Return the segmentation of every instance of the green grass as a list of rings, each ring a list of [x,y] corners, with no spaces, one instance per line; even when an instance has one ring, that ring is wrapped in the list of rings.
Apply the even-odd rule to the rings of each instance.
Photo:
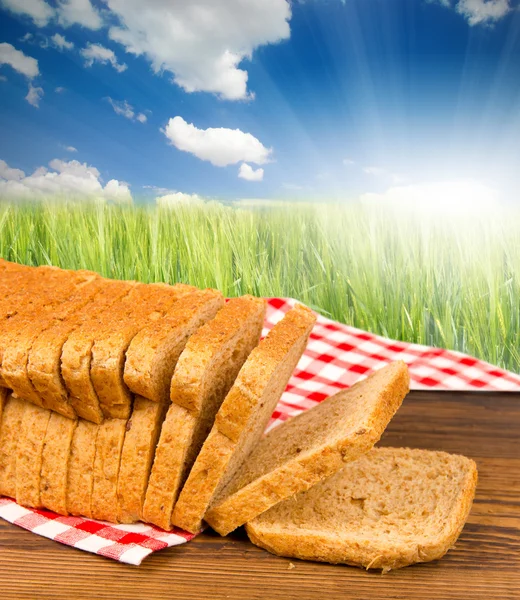
[[[520,211],[512,211],[479,221],[414,216],[352,204],[241,210],[215,203],[198,206],[181,206],[173,210],[139,207],[57,204],[0,205],[0,257],[28,264],[48,263],[68,268],[89,268],[111,277],[148,281],[187,282],[200,286],[215,286],[230,296],[246,293],[267,296],[294,296],[331,318],[392,338],[457,349],[520,373]]]

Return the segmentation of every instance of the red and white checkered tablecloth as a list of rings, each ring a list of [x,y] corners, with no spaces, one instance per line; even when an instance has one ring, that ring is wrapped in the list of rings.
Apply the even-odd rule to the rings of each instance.
[[[520,391],[520,377],[462,353],[419,345],[389,340],[319,316],[307,348],[274,413],[269,426],[271,428],[290,417],[310,408],[332,394],[351,385],[371,372],[395,360],[403,360],[409,367],[412,389],[428,389],[462,391]],[[9,498],[0,498],[0,517],[35,533],[73,547],[130,564],[139,565],[144,558],[153,552],[190,541],[196,536],[180,530],[169,532],[145,524],[117,525],[76,517],[64,517],[48,511],[23,508]],[[297,301],[290,299],[271,298],[269,302],[264,332],[264,336]]]

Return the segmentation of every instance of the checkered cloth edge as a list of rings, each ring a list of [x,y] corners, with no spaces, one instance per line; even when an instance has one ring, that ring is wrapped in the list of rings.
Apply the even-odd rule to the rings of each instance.
[[[462,353],[419,345],[389,340],[319,316],[308,345],[271,419],[270,428],[314,406],[327,397],[342,389],[349,387],[372,372],[395,360],[403,360],[409,367],[412,389],[504,391],[520,391],[520,377]],[[0,517],[37,534],[76,548],[133,565],[139,565],[144,558],[153,552],[190,541],[196,536],[180,530],[169,532],[145,524],[116,525],[84,518],[59,516],[49,511],[23,508],[9,498],[0,498]],[[291,299],[271,298],[268,304],[264,336],[297,302]]]

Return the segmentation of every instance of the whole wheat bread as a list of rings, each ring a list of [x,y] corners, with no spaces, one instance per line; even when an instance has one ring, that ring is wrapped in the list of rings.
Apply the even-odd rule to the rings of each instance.
[[[20,436],[17,448],[16,473],[16,502],[24,506],[35,507],[42,507],[40,493],[40,483],[43,455],[43,449],[48,426],[51,415],[51,411],[27,402],[21,425]]]
[[[183,297],[182,301],[175,304],[163,318],[147,326],[134,337],[127,350],[124,371],[124,382],[136,394],[157,402],[169,402],[170,387],[176,363],[190,336],[206,322],[213,318],[224,303],[223,295],[215,289],[198,290]]]
[[[91,503],[93,487],[94,467],[97,437],[99,429],[98,425],[85,420],[79,419],[73,435],[67,473],[67,512],[73,515],[81,515],[92,519]]]
[[[214,425],[199,454],[180,494],[172,516],[173,524],[192,532],[200,530],[203,518],[214,498],[229,481],[248,456],[261,437],[276,405],[305,347],[316,318],[310,309],[298,304],[277,324],[252,352],[244,364],[233,386],[218,411]]]
[[[253,543],[275,554],[307,560],[341,563],[386,571],[415,563],[431,561],[442,557],[454,544],[460,534],[471,508],[477,481],[476,463],[466,457],[439,452],[401,448],[375,448],[356,461],[348,464],[339,472],[308,490],[278,504],[246,525],[248,536]]]
[[[181,486],[214,422],[215,415],[247,357],[259,341],[265,314],[265,301],[251,296],[246,296],[230,300],[213,319],[200,328],[189,340],[178,361],[172,381],[170,392],[172,403],[162,427],[161,434],[148,484],[143,514],[145,520],[165,529],[171,529],[171,514]]]
[[[338,393],[305,412],[288,420],[268,433],[252,451],[247,461],[227,487],[214,499],[212,507],[204,519],[221,535],[225,535],[284,499],[307,489],[341,469],[345,463],[354,460],[371,448],[379,439],[409,390],[409,373],[404,362],[395,362],[375,372],[371,376],[348,389]]]
[[[0,427],[0,494],[14,498],[16,497],[16,468],[17,448],[20,437],[20,430],[27,402],[9,395],[4,405]]]
[[[118,521],[122,523],[132,523],[142,519],[142,510],[148,481],[157,443],[168,405],[136,396],[131,417],[128,422],[121,457],[121,462],[117,485],[117,493],[119,508]]]

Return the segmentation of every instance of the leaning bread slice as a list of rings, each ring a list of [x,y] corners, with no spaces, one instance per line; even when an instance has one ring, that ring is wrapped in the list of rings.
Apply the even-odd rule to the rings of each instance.
[[[119,474],[122,450],[126,431],[127,421],[122,419],[106,419],[99,427],[96,443],[96,450],[93,475],[93,486],[91,502],[91,510],[92,518],[117,523],[119,512],[117,493],[117,483]]]
[[[199,329],[189,340],[178,361],[171,384],[171,405],[161,430],[161,434],[148,484],[143,512],[143,519],[165,529],[171,529],[171,513],[179,492],[196,457],[213,424],[215,415],[244,362],[259,341],[265,314],[265,300],[250,296],[232,299],[217,313],[216,317]]]
[[[141,397],[137,396],[134,402],[132,415],[127,424],[117,485],[117,492],[119,507],[118,521],[122,523],[133,523],[142,518],[142,511],[146,490],[154,455],[162,424],[166,415],[167,405],[151,401]]]
[[[81,278],[65,301],[58,305],[53,305],[34,315],[28,315],[18,324],[15,335],[11,335],[9,346],[4,351],[1,371],[6,384],[18,396],[41,406],[43,405],[43,401],[32,383],[27,368],[29,356],[33,344],[40,334],[57,322],[61,322],[69,316],[74,315],[87,308],[96,297],[106,284],[104,279],[93,274],[88,280]],[[68,415],[70,417],[74,417],[73,413]]]
[[[17,448],[20,437],[20,430],[24,413],[28,403],[23,400],[13,397],[11,394],[6,401],[2,413],[2,418],[0,426],[0,494],[14,498],[16,497],[16,466]]]
[[[40,498],[42,506],[59,514],[67,515],[67,489],[68,465],[73,435],[78,422],[53,412],[50,417],[46,432],[42,455],[42,465],[40,481]]]
[[[136,394],[157,402],[169,402],[170,386],[175,366],[190,336],[200,327],[215,316],[224,303],[222,295],[218,290],[206,289],[196,291],[184,297],[181,302],[175,304],[165,317],[143,329],[134,337],[128,348],[124,370],[124,382]]]
[[[68,514],[92,518],[91,504],[93,485],[93,478],[96,444],[99,426],[88,421],[80,419],[74,432],[68,466],[67,481],[67,496],[66,501]]]
[[[268,433],[252,451],[247,462],[237,475],[215,499],[211,510],[206,514],[205,520],[223,536],[283,500],[307,489],[341,469],[345,462],[350,462],[368,451],[379,439],[409,390],[409,373],[404,362],[395,362],[373,373],[370,377],[348,389],[338,393],[305,412],[285,422]]]
[[[471,509],[477,481],[477,470],[474,462],[463,456],[431,451],[402,448],[374,448],[367,454],[350,464],[333,476],[310,489],[278,504],[246,525],[247,534],[253,543],[275,554],[307,560],[346,564],[385,571],[440,558],[452,547],[460,534]]]
[[[114,322],[112,316],[107,312],[100,319],[101,327],[96,328],[91,353],[90,378],[105,417],[128,419],[130,415],[133,397],[123,380],[124,365],[128,346],[136,334],[150,323],[161,319],[179,299],[193,291],[193,287],[180,284],[170,286],[163,284],[148,284],[137,288],[141,295],[132,306],[128,306],[124,314],[119,314],[117,322]]]
[[[217,413],[215,423],[198,456],[182,490],[172,515],[173,524],[192,532],[199,531],[204,516],[217,494],[228,483],[259,441],[275,407],[304,349],[316,318],[310,309],[298,304],[270,331],[268,335],[253,351],[244,364],[234,384]],[[221,431],[218,422],[220,413],[224,413],[223,424],[233,425],[225,430],[233,434],[233,439]]]
[[[16,500],[20,505],[37,508],[42,506],[40,495],[40,480],[42,465],[44,443],[49,422],[51,415],[51,411],[32,404],[28,403],[25,410],[21,425],[17,450],[16,471]]]
[[[85,322],[98,316],[130,292],[137,282],[105,280],[105,284],[100,292],[92,302],[81,311],[63,320],[58,321],[41,333],[33,343],[28,358],[27,371],[34,387],[42,399],[45,407],[70,417],[75,417],[75,411],[69,401],[69,395],[61,373],[61,357],[63,346],[71,333]]]

